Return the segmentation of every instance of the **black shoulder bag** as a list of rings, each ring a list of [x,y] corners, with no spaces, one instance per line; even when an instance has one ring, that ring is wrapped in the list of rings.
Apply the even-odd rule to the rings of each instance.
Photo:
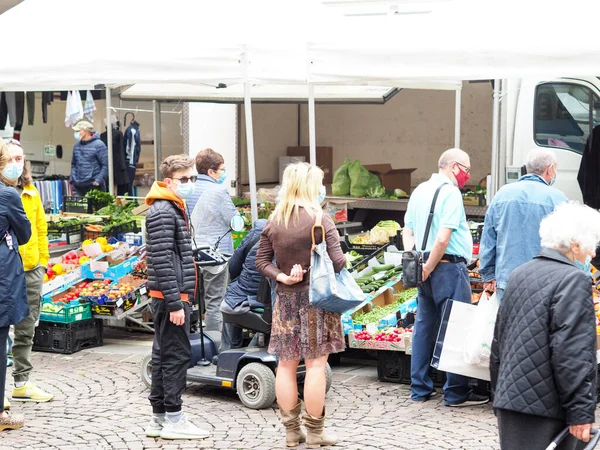
[[[404,251],[402,257],[402,281],[404,288],[412,288],[416,287],[422,283],[423,265],[423,253],[425,250],[434,214],[434,211],[438,196],[443,186],[448,183],[444,183],[439,186],[435,192],[431,206],[427,222],[423,241],[421,251],[416,250]]]

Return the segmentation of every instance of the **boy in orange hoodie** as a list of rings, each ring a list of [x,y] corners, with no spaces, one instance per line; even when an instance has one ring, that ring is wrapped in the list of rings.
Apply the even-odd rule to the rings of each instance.
[[[153,409],[153,417],[145,432],[148,437],[160,437],[164,439],[200,439],[208,437],[209,433],[193,425],[181,411],[182,393],[186,384],[186,375],[191,359],[191,345],[189,341],[191,301],[196,289],[196,268],[193,260],[191,240],[185,199],[193,194],[195,184],[194,160],[186,155],[176,155],[165,158],[160,168],[165,182],[155,182],[146,198],[146,202],[150,207],[146,221],[148,283],[152,300],[153,320],[155,331],[152,355],[152,385],[149,399]]]

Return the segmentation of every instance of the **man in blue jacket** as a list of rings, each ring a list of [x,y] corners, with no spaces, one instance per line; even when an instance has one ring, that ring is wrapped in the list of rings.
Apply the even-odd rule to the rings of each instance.
[[[541,249],[539,230],[542,219],[554,211],[559,204],[568,201],[564,193],[552,187],[557,175],[557,159],[555,153],[549,149],[539,148],[528,152],[526,166],[528,173],[520,178],[517,182],[505,185],[497,193],[487,210],[481,244],[479,271],[488,290],[497,292],[498,300],[502,300],[503,294],[510,275],[514,269],[534,258]]]
[[[256,267],[256,256],[261,233],[268,221],[262,219],[256,221],[252,229],[244,239],[229,261],[229,274],[232,281],[228,287],[221,307],[242,314],[254,307],[263,307],[256,299],[262,275]],[[222,336],[221,351],[242,347],[242,328],[236,325],[224,323]]]
[[[99,135],[94,131],[93,124],[84,119],[76,123],[73,127],[76,143],[74,147],[71,165],[71,174],[70,179],[76,196],[84,197],[88,191],[95,189],[104,191],[106,186],[105,181],[108,176],[108,153],[106,145],[101,140]]]

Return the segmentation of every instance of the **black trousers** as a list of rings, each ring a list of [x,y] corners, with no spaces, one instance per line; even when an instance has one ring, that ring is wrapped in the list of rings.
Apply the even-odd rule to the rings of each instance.
[[[190,324],[190,305],[184,301],[185,321],[184,326],[176,326],[170,320],[170,312],[164,300],[153,298],[152,303],[153,320],[155,332],[152,353],[152,386],[149,398],[154,413],[177,412],[181,410],[182,402],[182,394],[186,384],[186,374],[190,364],[191,356],[191,345],[189,336]]]
[[[502,409],[496,409],[500,439],[500,448],[503,450],[545,450],[552,441],[567,425],[564,421]],[[585,447],[585,443],[578,441],[574,436],[570,435],[557,447],[557,450],[574,450]]]
[[[4,403],[5,389],[7,366],[7,340],[8,340],[10,325],[5,327],[0,327],[0,400],[2,404],[0,411],[4,412]]]

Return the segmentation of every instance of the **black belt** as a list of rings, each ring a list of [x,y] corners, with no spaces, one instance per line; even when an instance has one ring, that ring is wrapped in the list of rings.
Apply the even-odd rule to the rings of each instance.
[[[444,254],[441,259],[440,261],[443,261],[453,263],[463,263],[467,264],[467,261],[464,257],[455,255],[448,254]],[[430,252],[425,252],[423,255],[424,262],[426,262],[430,256]]]

